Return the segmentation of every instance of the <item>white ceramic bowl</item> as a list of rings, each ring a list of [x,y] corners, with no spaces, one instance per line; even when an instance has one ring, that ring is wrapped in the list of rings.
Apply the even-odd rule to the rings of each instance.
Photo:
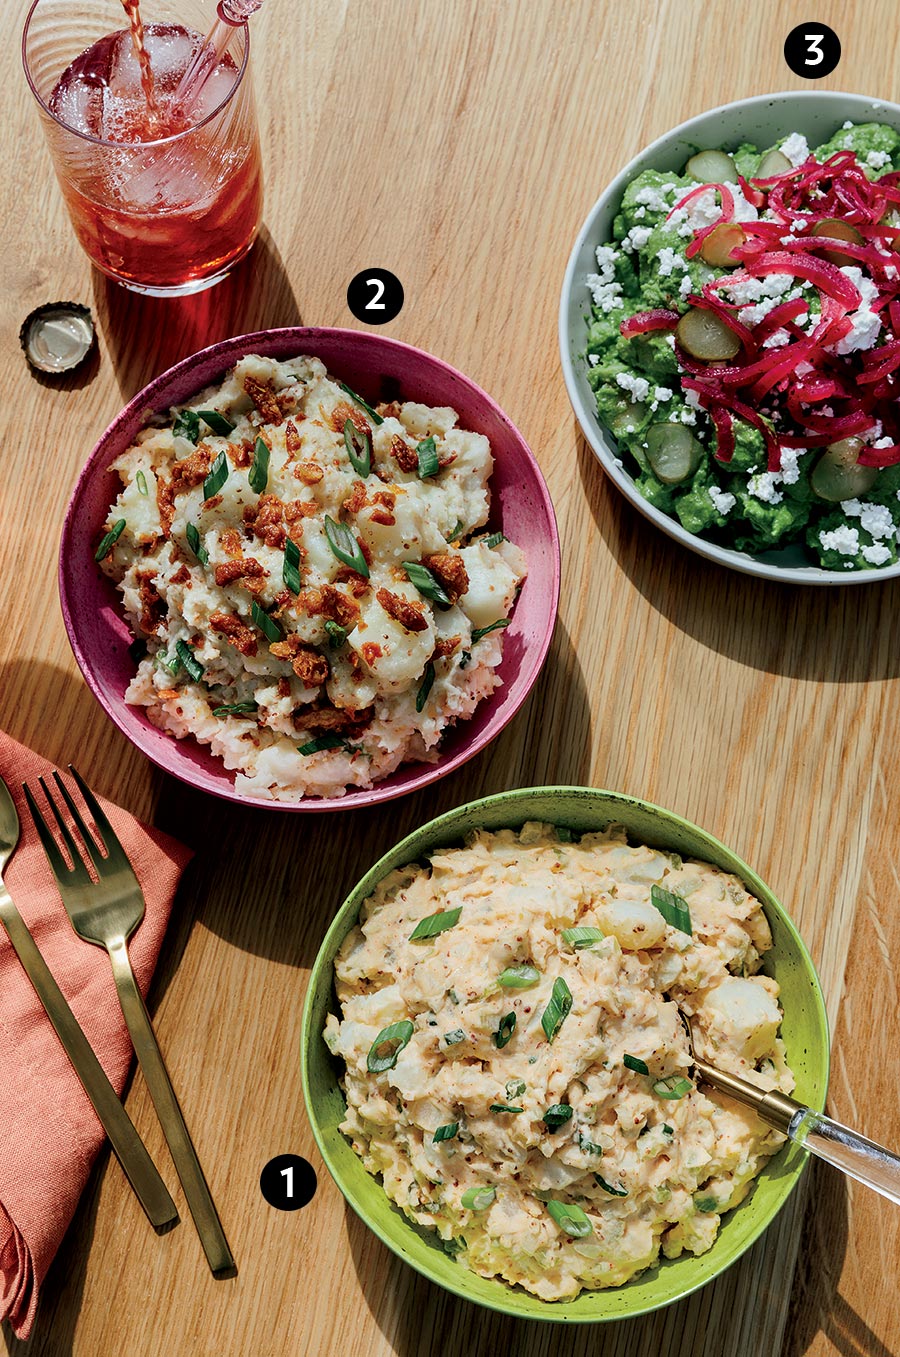
[[[620,172],[595,203],[579,233],[568,264],[561,297],[559,331],[562,365],[569,398],[588,444],[613,482],[642,514],[671,537],[702,556],[743,573],[784,582],[823,585],[877,582],[900,576],[900,563],[874,570],[830,571],[806,563],[805,553],[799,545],[753,555],[717,545],[687,531],[680,522],[644,500],[628,472],[620,464],[616,441],[597,416],[594,396],[587,379],[586,322],[590,312],[590,299],[584,278],[596,271],[595,248],[612,240],[612,223],[627,185],[644,169],[681,170],[689,156],[702,147],[733,149],[742,141],[751,141],[763,149],[793,130],[804,134],[812,147],[826,141],[846,120],[883,122],[900,131],[900,104],[849,93],[815,90],[756,96],[718,107],[682,123],[653,142]]]

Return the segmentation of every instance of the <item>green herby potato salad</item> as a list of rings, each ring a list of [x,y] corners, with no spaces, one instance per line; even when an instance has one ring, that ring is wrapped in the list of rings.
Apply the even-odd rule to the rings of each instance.
[[[735,151],[703,150],[690,157],[681,173],[645,170],[628,185],[613,226],[613,241],[596,249],[597,271],[586,278],[591,297],[587,350],[588,374],[600,418],[609,428],[642,496],[691,532],[740,551],[761,553],[800,544],[810,563],[837,572],[881,569],[897,561],[900,526],[900,207],[900,134],[886,125],[844,123],[826,143],[811,150],[802,134],[792,132],[769,149],[742,143]]]

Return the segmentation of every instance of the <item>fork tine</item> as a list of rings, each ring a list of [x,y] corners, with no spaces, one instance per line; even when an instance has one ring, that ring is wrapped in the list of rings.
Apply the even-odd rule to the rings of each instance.
[[[57,787],[65,802],[92,862],[98,873],[105,867],[106,862],[91,834],[80,812],[58,772],[54,770],[53,777]],[[62,831],[67,834],[64,823],[55,801],[50,797],[52,807]],[[42,784],[47,792],[46,786],[41,778]]]
[[[97,828],[102,843],[111,860],[116,860],[119,855],[127,861],[121,845],[109,820],[96,797],[73,765],[69,764],[67,769],[78,787]]]
[[[27,783],[23,783],[23,788],[31,815],[50,865],[57,880],[62,881],[71,876],[73,872],[66,863],[55,841],[43,814],[37,804]],[[73,864],[80,865],[80,858],[73,853]]]

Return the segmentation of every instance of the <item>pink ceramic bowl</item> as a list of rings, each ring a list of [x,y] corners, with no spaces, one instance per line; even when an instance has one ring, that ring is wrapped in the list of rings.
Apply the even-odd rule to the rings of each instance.
[[[560,584],[559,543],[553,507],[540,470],[523,437],[487,393],[453,368],[423,351],[372,333],[346,330],[292,327],[255,333],[222,341],[178,363],[135,396],[100,438],[79,477],[65,515],[60,551],[59,587],[63,617],[72,649],[88,686],[119,730],[160,768],[201,789],[237,803],[294,811],[338,810],[371,805],[422,788],[458,768],[499,734],[523,704],[543,665],[554,629]],[[136,667],[127,652],[132,640],[116,591],[92,559],[97,535],[121,485],[109,466],[129,445],[152,413],[186,402],[246,354],[254,352],[282,359],[306,352],[319,357],[331,371],[369,400],[406,399],[456,408],[462,426],[487,435],[494,454],[491,529],[500,529],[527,554],[529,574],[514,608],[499,670],[503,685],[477,707],[472,719],[447,730],[437,764],[407,764],[369,790],[350,790],[344,797],[291,803],[262,800],[235,793],[234,775],[194,739],[180,740],[153,727],[142,709],[125,704],[124,693]]]

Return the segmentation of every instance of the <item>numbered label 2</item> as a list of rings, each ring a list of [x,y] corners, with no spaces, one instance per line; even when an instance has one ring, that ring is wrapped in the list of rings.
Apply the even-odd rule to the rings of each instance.
[[[313,1166],[304,1158],[291,1154],[281,1154],[270,1160],[260,1174],[260,1190],[266,1201],[277,1210],[292,1211],[300,1209],[310,1201],[316,1192],[317,1178]]]
[[[374,267],[358,272],[349,283],[347,291],[347,306],[357,320],[370,325],[380,325],[392,321],[401,311],[404,301],[404,289],[396,275],[385,269]]]
[[[838,65],[841,54],[841,43],[836,33],[826,25],[814,22],[808,22],[795,27],[788,35],[784,44],[784,58],[789,67],[796,75],[809,79],[819,79],[832,73]]]

